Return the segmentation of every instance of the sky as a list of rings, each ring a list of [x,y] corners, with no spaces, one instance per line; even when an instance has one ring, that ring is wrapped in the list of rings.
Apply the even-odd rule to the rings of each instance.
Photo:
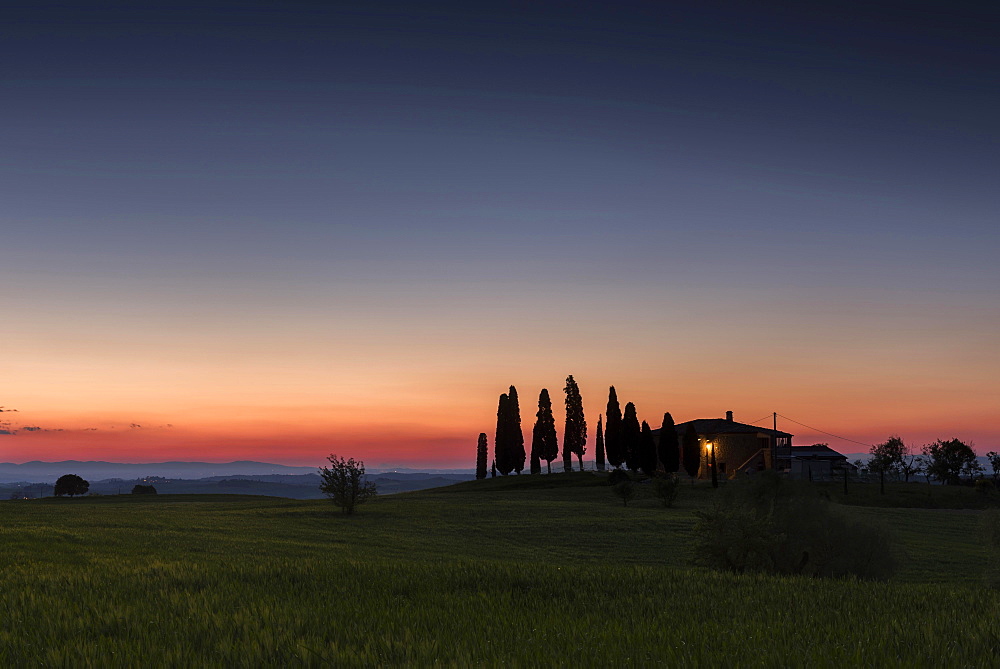
[[[0,236],[1,460],[264,461],[313,466],[331,452],[363,459],[369,466],[472,467],[478,433],[494,434],[498,394],[515,384],[528,439],[538,390],[550,389],[561,434],[563,384],[569,373],[579,382],[592,439],[611,384],[654,428],[668,410],[677,422],[734,413],[738,422],[771,417],[800,444],[823,443],[853,453],[896,433],[915,448],[939,438],[971,441],[980,453],[1000,448],[1000,187],[1000,58],[993,29],[1000,11],[952,3],[842,3],[805,7],[760,3],[403,3],[207,2],[198,3],[5,3],[0,12]]]

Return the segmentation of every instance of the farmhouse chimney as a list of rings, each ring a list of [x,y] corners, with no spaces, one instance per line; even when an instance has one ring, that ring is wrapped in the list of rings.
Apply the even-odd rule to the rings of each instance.
[[[733,415],[733,411],[727,411],[726,414],[726,421],[730,422],[734,422]]]

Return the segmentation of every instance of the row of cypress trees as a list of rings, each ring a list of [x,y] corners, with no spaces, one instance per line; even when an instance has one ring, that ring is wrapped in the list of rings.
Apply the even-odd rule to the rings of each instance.
[[[629,401],[622,412],[615,388],[610,386],[605,424],[599,416],[595,443],[597,469],[603,471],[607,463],[616,468],[625,468],[653,475],[661,465],[667,473],[678,472],[681,466],[692,476],[697,475],[700,462],[699,439],[692,424],[687,426],[680,445],[676,438],[661,438],[676,433],[675,424],[670,413],[665,413],[660,428],[661,439],[657,445],[647,421],[639,422],[635,405]],[[503,475],[523,471],[526,458],[517,390],[511,385],[507,394],[501,394],[499,399],[494,447],[493,476],[498,471]],[[564,471],[572,471],[572,458],[575,454],[583,471],[583,456],[586,452],[587,428],[579,387],[571,374],[565,384],[566,419],[562,450]],[[551,474],[551,462],[559,455],[559,450],[551,400],[548,390],[544,388],[540,391],[530,450],[530,473],[541,473],[541,462],[546,461],[547,472]],[[478,440],[476,477],[481,479],[487,476],[488,442],[486,433],[481,433]]]

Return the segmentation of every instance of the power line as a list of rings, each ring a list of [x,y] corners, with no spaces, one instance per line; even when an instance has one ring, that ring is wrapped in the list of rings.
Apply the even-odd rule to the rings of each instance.
[[[768,413],[770,414],[765,415],[765,416],[753,421],[748,422],[747,424],[755,424],[772,417],[772,414]]]
[[[844,437],[804,424],[781,414],[776,414],[783,418],[799,425],[823,434],[834,437],[838,439],[861,445],[871,448],[872,444],[869,444]]]

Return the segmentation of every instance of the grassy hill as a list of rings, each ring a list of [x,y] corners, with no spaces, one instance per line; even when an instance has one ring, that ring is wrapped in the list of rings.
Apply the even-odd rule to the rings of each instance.
[[[265,665],[486,664],[832,666],[963,666],[988,664],[1000,651],[996,617],[1000,594],[981,586],[986,554],[979,540],[979,510],[852,508],[848,511],[888,521],[907,554],[902,572],[890,583],[732,575],[691,567],[689,546],[695,510],[711,503],[716,492],[706,485],[685,486],[674,509],[664,509],[645,485],[626,509],[592,473],[479,481],[383,498],[362,507],[354,518],[341,515],[327,502],[232,495],[81,498],[0,503],[0,605],[4,622],[0,637],[0,662],[6,666]]]

